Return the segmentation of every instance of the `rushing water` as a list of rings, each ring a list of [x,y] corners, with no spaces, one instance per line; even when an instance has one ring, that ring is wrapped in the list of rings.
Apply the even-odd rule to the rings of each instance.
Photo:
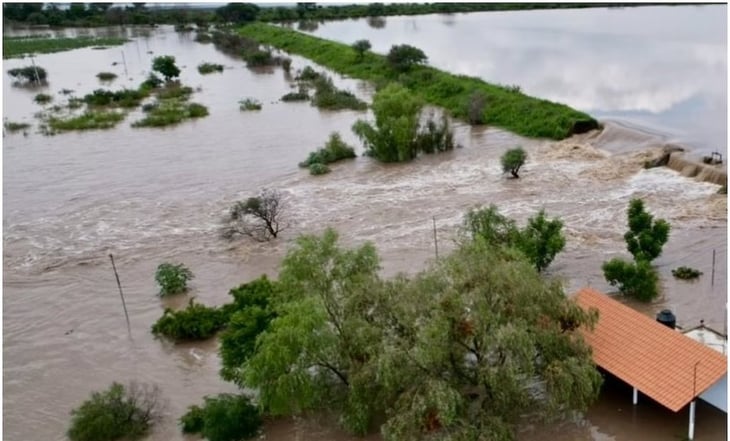
[[[203,395],[236,390],[217,376],[219,365],[215,342],[175,346],[153,338],[148,330],[167,305],[179,306],[185,300],[159,301],[153,276],[156,265],[166,260],[183,262],[193,270],[192,294],[206,304],[226,303],[228,289],[264,273],[275,275],[281,258],[296,235],[334,226],[348,245],[373,240],[383,258],[383,275],[417,271],[433,256],[432,218],[436,220],[440,250],[448,252],[464,211],[473,206],[492,203],[521,222],[541,208],[564,219],[569,244],[550,269],[551,276],[564,278],[568,292],[588,284],[608,291],[599,264],[610,257],[624,255],[625,207],[631,197],[643,197],[651,211],[672,223],[672,235],[658,264],[662,275],[663,297],[648,305],[631,304],[649,315],[670,306],[682,325],[694,325],[701,319],[722,330],[726,297],[726,200],[712,184],[696,182],[667,169],[642,170],[647,151],[663,146],[668,136],[608,122],[606,130],[558,143],[525,139],[494,128],[474,128],[455,122],[456,139],[464,148],[404,164],[383,165],[362,157],[335,165],[331,174],[315,178],[295,165],[336,130],[349,142],[359,146],[349,127],[366,112],[321,112],[305,103],[289,104],[277,101],[293,85],[280,68],[256,72],[185,35],[163,28],[136,32],[132,42],[106,50],[85,49],[36,57],[35,61],[49,72],[49,86],[40,90],[62,101],[61,89],[73,89],[78,97],[100,86],[94,74],[111,70],[120,75],[111,87],[134,87],[145,78],[154,55],[173,54],[182,68],[181,82],[199,89],[191,99],[209,106],[211,116],[167,129],[133,129],[128,126],[142,114],[136,110],[115,130],[42,136],[33,129],[27,134],[7,134],[3,141],[4,397],[4,440],[64,439],[70,411],[91,393],[115,381],[135,380],[158,383],[169,400],[167,419],[151,437],[156,440],[183,439],[174,421],[189,405],[200,401]],[[629,395],[612,386],[582,421],[523,432],[522,440],[545,439],[540,434],[555,433],[551,438],[586,440],[668,439],[683,434],[686,419],[643,403],[629,417],[616,408],[629,409]],[[289,212],[289,227],[275,243],[227,242],[219,237],[221,222],[232,202],[252,194],[266,186],[281,189]],[[15,87],[4,77],[4,118],[37,123],[32,116],[40,107],[31,100],[38,91]],[[349,440],[325,426],[299,423],[272,425],[269,439]],[[503,179],[498,156],[514,144],[523,144],[531,159],[519,181]],[[707,406],[699,409],[697,440],[725,439],[724,415]],[[131,337],[128,333],[107,254],[114,253],[131,318]],[[681,264],[699,268],[706,274],[696,283],[674,282],[669,270]],[[372,88],[360,82],[337,77],[335,82],[370,100]],[[225,64],[224,73],[201,77],[194,66],[204,61]],[[265,104],[260,112],[239,112],[238,99],[254,96]],[[712,250],[718,251],[714,287],[710,282]],[[5,69],[27,64],[26,60],[5,60]],[[294,56],[294,68],[302,68],[307,62]],[[712,121],[723,127],[723,115],[713,115]]]

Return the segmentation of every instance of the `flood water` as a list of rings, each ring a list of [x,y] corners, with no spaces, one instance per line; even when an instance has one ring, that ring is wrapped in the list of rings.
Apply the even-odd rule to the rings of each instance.
[[[651,316],[667,306],[674,310],[680,325],[691,326],[703,319],[718,330],[724,328],[727,285],[727,204],[716,185],[694,181],[668,169],[643,170],[643,159],[673,136],[653,128],[637,130],[641,119],[606,123],[605,130],[557,143],[522,138],[495,128],[473,128],[455,121],[456,139],[464,148],[401,165],[383,165],[363,157],[336,165],[328,176],[314,177],[295,165],[323,143],[332,130],[363,151],[350,129],[356,119],[370,116],[365,112],[321,112],[307,104],[278,102],[293,84],[280,68],[257,72],[186,35],[162,28],[135,31],[132,42],[106,50],[85,49],[35,57],[35,62],[48,70],[49,86],[37,91],[14,87],[4,75],[3,115],[8,120],[34,123],[28,134],[7,134],[3,139],[3,332],[4,440],[64,440],[71,408],[113,381],[135,380],[158,383],[169,402],[166,420],[151,437],[154,441],[184,439],[174,420],[205,395],[237,390],[221,380],[215,342],[175,346],[153,338],[149,329],[167,305],[183,305],[186,299],[160,302],[152,275],[161,261],[184,262],[195,274],[191,294],[207,305],[228,302],[227,289],[265,273],[276,276],[278,263],[296,236],[335,227],[346,245],[374,241],[381,255],[384,276],[420,270],[434,255],[432,219],[436,220],[441,253],[451,248],[464,212],[473,206],[494,203],[521,223],[541,208],[565,221],[567,248],[554,262],[548,275],[564,279],[568,293],[586,285],[609,291],[599,268],[603,260],[628,254],[624,251],[625,208],[632,197],[643,197],[650,211],[672,223],[672,234],[662,257],[656,261],[662,276],[663,296],[649,305],[631,304]],[[152,56],[173,54],[182,68],[181,82],[198,89],[191,99],[209,106],[210,116],[167,129],[133,129],[128,125],[142,114],[136,110],[114,130],[44,136],[37,133],[35,94],[42,90],[62,102],[61,89],[73,89],[77,97],[100,87],[95,73],[108,70],[120,75],[111,88],[136,87],[148,74]],[[524,429],[519,438],[525,440],[552,439],[597,440],[672,439],[686,433],[686,410],[677,415],[646,403],[631,411],[630,395],[611,385],[584,419],[560,425]],[[287,205],[289,227],[274,243],[227,242],[218,235],[222,220],[233,202],[254,194],[262,187],[279,188]],[[325,424],[279,422],[268,427],[268,439],[350,440]],[[726,416],[709,406],[699,408],[696,440],[726,439]],[[528,151],[529,160],[519,181],[503,179],[499,162],[500,153],[518,143]],[[108,255],[114,255],[132,322],[129,337]],[[669,272],[679,264],[699,268],[706,274],[696,283],[676,282]],[[370,100],[373,88],[362,82],[336,77],[337,84]],[[264,103],[261,112],[239,112],[237,100],[252,96]],[[226,65],[224,73],[201,77],[195,67],[205,61]],[[725,113],[708,116],[717,127],[725,127]],[[4,60],[4,70],[27,64],[27,60]],[[710,281],[712,250],[717,250],[714,286]],[[310,63],[294,56],[294,70]],[[385,31],[398,19],[389,17]]]

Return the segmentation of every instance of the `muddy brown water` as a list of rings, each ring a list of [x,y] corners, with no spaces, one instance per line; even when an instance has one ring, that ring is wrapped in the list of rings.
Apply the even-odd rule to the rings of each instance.
[[[354,245],[370,239],[378,246],[385,276],[422,269],[434,255],[432,217],[436,222],[441,253],[452,248],[463,213],[472,206],[494,203],[520,223],[541,208],[564,219],[568,244],[553,264],[548,275],[564,279],[568,293],[586,285],[609,291],[599,269],[603,260],[624,255],[625,208],[631,197],[643,197],[652,212],[673,224],[671,238],[657,264],[662,275],[663,296],[649,305],[630,304],[650,316],[667,307],[675,311],[680,325],[696,325],[700,319],[721,330],[724,326],[727,284],[727,203],[716,185],[699,182],[668,169],[642,170],[644,158],[667,141],[663,135],[609,122],[604,130],[558,143],[525,139],[494,128],[472,128],[455,121],[456,140],[464,147],[443,155],[423,157],[409,164],[383,165],[362,157],[335,165],[331,174],[315,178],[295,165],[336,130],[362,151],[349,127],[366,112],[321,112],[308,105],[277,102],[292,86],[282,70],[252,71],[210,47],[162,27],[117,48],[102,50],[87,49],[35,57],[49,71],[49,85],[43,90],[61,101],[60,89],[73,89],[78,97],[100,86],[94,74],[108,69],[121,75],[111,87],[135,87],[147,74],[153,55],[176,55],[184,83],[200,89],[191,98],[210,107],[210,117],[166,129],[131,129],[128,124],[141,116],[135,111],[115,130],[43,136],[34,132],[6,135],[3,140],[3,357],[3,438],[9,440],[64,439],[71,408],[111,382],[134,380],[159,383],[168,402],[167,418],[149,438],[155,440],[183,439],[175,419],[205,395],[237,390],[218,377],[219,362],[214,341],[176,346],[154,339],[148,330],[167,305],[179,306],[185,300],[159,301],[153,275],[160,261],[183,261],[195,274],[190,295],[207,304],[228,302],[227,289],[265,273],[275,276],[281,258],[297,235],[336,227],[344,243]],[[686,431],[686,410],[675,415],[647,402],[632,410],[629,393],[612,383],[584,418],[569,423],[524,428],[519,439],[630,440],[680,438]],[[218,229],[231,204],[265,186],[281,189],[288,209],[290,225],[279,240],[268,244],[221,240]],[[284,421],[268,425],[267,439],[352,440],[325,421]],[[3,107],[5,119],[37,123],[32,116],[40,107],[31,100],[37,91],[15,88],[5,76]],[[717,440],[727,437],[725,415],[709,406],[699,406],[696,440]],[[504,179],[498,162],[502,151],[519,143],[531,157],[519,181]],[[129,337],[107,254],[114,253],[130,313],[131,333]],[[669,271],[680,264],[699,268],[706,274],[696,283],[675,282]],[[368,99],[373,89],[365,83],[336,77],[337,83]],[[202,60],[226,65],[224,73],[201,77],[195,68]],[[261,112],[239,112],[237,100],[251,96],[264,102]],[[717,259],[714,286],[710,284],[712,249]],[[20,60],[5,60],[5,69],[26,64]],[[306,61],[294,56],[294,68],[302,68]]]

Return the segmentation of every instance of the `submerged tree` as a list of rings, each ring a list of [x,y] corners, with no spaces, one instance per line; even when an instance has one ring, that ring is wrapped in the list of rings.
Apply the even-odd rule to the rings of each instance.
[[[631,199],[627,213],[629,230],[625,233],[624,238],[627,244],[627,249],[634,257],[635,261],[643,260],[650,262],[655,259],[661,254],[663,246],[667,243],[669,237],[670,227],[669,223],[663,219],[653,220],[653,216],[644,210],[644,202],[640,199]]]
[[[165,80],[168,81],[179,76],[180,74],[180,70],[175,64],[175,57],[167,55],[165,56],[159,56],[154,58],[153,61],[152,70],[158,72],[165,77]]]
[[[260,241],[267,241],[277,237],[279,233],[288,226],[283,223],[284,207],[280,192],[272,189],[263,189],[258,196],[248,198],[245,202],[239,201],[231,208],[229,224],[223,234],[230,238],[237,234],[245,235]]]
[[[519,170],[524,164],[526,161],[527,155],[522,147],[518,147],[511,149],[504,153],[501,158],[501,162],[503,170],[503,172],[510,172],[514,178],[519,178],[518,174]]]

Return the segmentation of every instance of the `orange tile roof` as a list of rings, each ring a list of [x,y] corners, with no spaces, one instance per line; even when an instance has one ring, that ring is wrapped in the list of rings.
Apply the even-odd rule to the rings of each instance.
[[[676,413],[696,397],[717,382],[727,371],[727,357],[667,327],[598,291],[585,287],[574,298],[583,309],[596,308],[599,312],[599,319],[593,331],[583,330],[584,339],[592,347],[594,362],[598,365]],[[698,361],[695,384],[694,370]]]

